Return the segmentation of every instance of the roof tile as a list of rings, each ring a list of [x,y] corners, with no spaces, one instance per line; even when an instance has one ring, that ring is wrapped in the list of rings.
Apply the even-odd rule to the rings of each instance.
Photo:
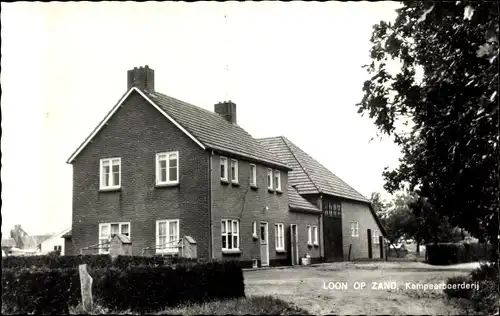
[[[267,148],[293,169],[289,174],[288,181],[297,188],[298,194],[307,194],[322,193],[354,200],[365,202],[369,202],[369,200],[342,180],[321,164],[310,156],[305,152],[286,138],[281,136],[279,137],[274,137],[258,139],[263,146]]]

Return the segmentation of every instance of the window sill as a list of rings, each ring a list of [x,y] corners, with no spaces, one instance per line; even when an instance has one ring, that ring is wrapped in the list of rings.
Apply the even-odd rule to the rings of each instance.
[[[163,251],[160,250],[155,252],[157,253],[155,254],[160,255],[177,255],[180,253],[177,251],[165,251],[167,250]]]
[[[252,237],[255,241],[256,240],[258,239],[258,236],[255,234],[253,234]]]
[[[286,250],[284,249],[276,249],[276,253],[278,253],[282,254],[286,253]]]
[[[235,255],[241,254],[242,253],[239,249],[235,249],[233,250],[222,250],[222,254]]]
[[[239,187],[241,185],[237,182],[231,182],[231,185],[235,187]]]
[[[311,243],[307,243],[307,244],[308,247],[312,247],[314,245]]]
[[[99,191],[102,192],[109,192],[120,191],[121,189],[121,187],[109,187],[105,188],[100,188]]]
[[[258,190],[258,187],[256,185],[252,185],[249,187],[253,190]]]
[[[280,190],[276,190],[276,193],[280,195],[284,193]]]
[[[268,192],[273,193],[275,192],[273,189],[269,188],[268,187]]]
[[[314,247],[319,247],[319,244],[318,243],[314,243]]]
[[[177,183],[166,183],[156,184],[155,187],[174,187],[179,186],[179,182],[175,182]]]
[[[221,179],[221,184],[225,185],[229,185],[229,181],[224,179]]]

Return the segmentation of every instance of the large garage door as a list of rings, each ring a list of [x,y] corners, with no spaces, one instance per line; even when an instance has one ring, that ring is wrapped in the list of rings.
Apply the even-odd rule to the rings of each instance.
[[[324,200],[323,203],[323,215],[324,241],[325,261],[343,261],[342,229],[341,204],[340,202],[335,202]]]

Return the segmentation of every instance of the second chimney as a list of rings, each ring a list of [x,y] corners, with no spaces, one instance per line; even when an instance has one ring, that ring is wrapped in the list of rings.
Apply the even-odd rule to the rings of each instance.
[[[133,87],[136,87],[143,90],[154,92],[154,70],[150,68],[146,65],[145,67],[134,67],[134,69],[128,71],[127,75],[127,90]]]
[[[214,112],[220,115],[221,116],[226,120],[231,123],[236,124],[237,120],[236,119],[236,104],[231,101],[223,101],[225,102],[220,102],[214,105]]]

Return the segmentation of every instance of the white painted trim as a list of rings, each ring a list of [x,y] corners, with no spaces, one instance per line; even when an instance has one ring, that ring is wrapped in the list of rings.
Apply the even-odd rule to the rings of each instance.
[[[240,223],[239,219],[222,219],[221,222],[221,226],[223,221],[224,223],[225,221],[226,228],[225,233],[222,233],[222,226],[221,229],[221,239],[222,241],[222,236],[226,236],[226,248],[222,247],[221,243],[221,248],[223,252],[234,251],[240,251],[240,243],[241,245],[240,236]],[[232,248],[227,248],[228,242],[228,232],[227,234],[228,229],[228,225],[231,225],[231,237],[232,239],[234,235],[235,237],[236,235],[238,243],[238,247],[234,247],[234,244],[232,240]],[[237,224],[237,233],[235,234],[233,230],[233,223],[236,222]]]
[[[104,239],[101,237],[102,226],[107,225],[108,225],[109,229],[109,236],[112,236],[111,235],[111,225],[114,224],[118,224],[119,226],[119,233],[121,234],[121,226],[127,224],[129,228],[129,234],[128,236],[131,241],[131,226],[130,222],[110,222],[108,223],[99,223],[98,242],[99,245],[100,243],[100,239]],[[98,250],[99,254],[108,254],[110,250],[106,251],[108,252],[104,251],[100,246]],[[109,249],[109,245],[108,244],[108,249]],[[108,238],[109,239],[111,237],[108,237]]]
[[[250,185],[253,186],[257,186],[257,168],[256,164],[254,164],[250,163]],[[252,183],[252,176],[254,181]],[[253,166],[253,170],[252,172],[252,168]]]
[[[104,158],[100,159],[99,166],[99,181],[100,185],[99,186],[99,190],[103,191],[108,190],[113,190],[120,189],[121,187],[121,172],[122,170],[121,157],[114,157],[110,158]],[[103,186],[103,173],[102,175],[103,167],[103,162],[105,161],[109,161],[110,167],[110,179],[112,179],[112,171],[113,163],[112,165],[113,160],[118,160],[119,162],[119,181],[118,185]]]
[[[76,157],[88,144],[102,128],[122,105],[123,103],[129,96],[133,91],[137,92],[170,121],[204,150],[207,148],[197,139],[177,122],[146,95],[140,90],[133,86],[119,101],[114,107],[106,116],[102,122],[98,125],[90,135],[78,148],[70,157],[67,161],[67,163],[72,163]]]
[[[281,192],[282,188],[281,187],[281,174],[279,170],[274,170],[274,178],[278,181],[273,181],[276,183],[274,183],[276,190]]]
[[[239,180],[239,179],[238,160],[234,159],[232,159],[230,160],[231,178],[231,182],[237,184]],[[234,174],[232,169],[233,167],[233,162],[234,164]],[[233,179],[233,174],[234,176],[235,174],[235,179]]]
[[[156,249],[155,253],[158,254],[176,254],[179,252],[177,247],[176,250],[170,250],[174,247],[166,248],[159,248],[157,247],[161,247],[159,240],[159,224],[163,222],[165,223],[166,227],[166,239],[168,243],[168,239],[170,231],[170,223],[172,222],[176,222],[178,238],[176,239],[180,240],[180,220],[178,219],[164,219],[162,220],[156,220],[156,234],[155,232],[156,240]]]
[[[275,223],[275,247],[277,251],[285,251],[285,235],[284,224],[282,223]],[[278,237],[280,237],[279,231],[280,233],[280,226],[281,228],[281,239],[283,244],[282,247],[278,247]]]
[[[220,156],[219,173],[220,176],[220,166],[224,165],[224,175],[223,178],[221,175],[221,180],[225,181],[229,181],[228,176],[229,173],[228,169],[229,167],[228,158],[223,156]],[[223,165],[223,161],[225,161],[225,162]]]
[[[265,228],[266,246],[267,258],[267,262],[268,263],[264,264],[262,258],[261,256],[261,265],[262,267],[269,266],[270,264],[269,242],[269,226],[268,222],[262,221],[260,222],[260,226],[261,228],[263,224]],[[262,248],[262,244],[260,244],[260,249]]]
[[[170,152],[164,152],[156,153],[155,157],[156,179],[156,184],[160,186],[161,185],[169,185],[178,184],[179,182],[179,174],[180,164],[179,151],[174,151]],[[177,159],[176,181],[170,181],[170,155],[176,155]],[[162,182],[160,181],[161,177],[160,178],[159,157],[161,155],[166,155],[166,181]]]
[[[268,168],[267,170],[267,174],[266,183],[268,179],[270,181],[267,184],[268,189],[273,190],[274,188],[273,184],[274,180],[274,176],[273,172],[271,168]]]

